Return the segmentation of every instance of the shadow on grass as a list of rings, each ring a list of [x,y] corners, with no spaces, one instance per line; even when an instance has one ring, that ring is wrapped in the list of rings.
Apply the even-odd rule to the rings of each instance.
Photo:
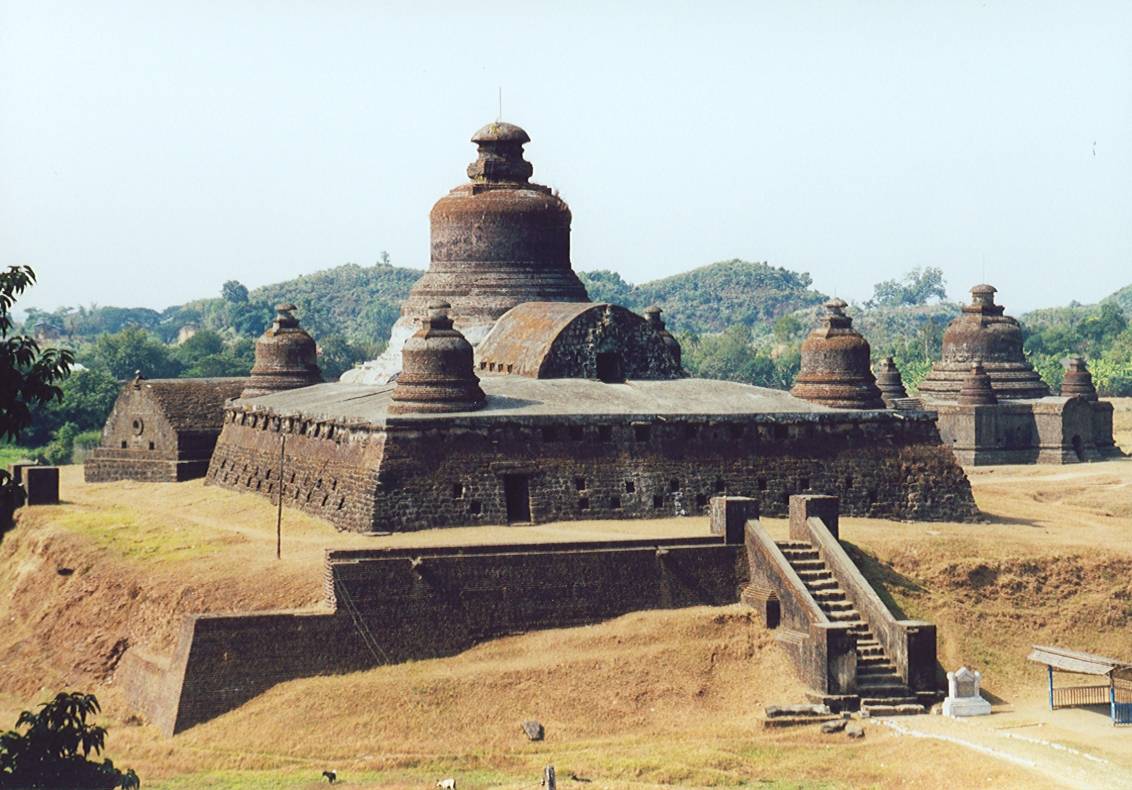
[[[850,542],[842,540],[841,544],[847,553],[884,603],[897,619],[908,619],[907,615],[892,596],[890,590],[898,590],[906,594],[916,594],[925,592],[925,588],[917,581],[896,571],[891,565],[883,562]]]

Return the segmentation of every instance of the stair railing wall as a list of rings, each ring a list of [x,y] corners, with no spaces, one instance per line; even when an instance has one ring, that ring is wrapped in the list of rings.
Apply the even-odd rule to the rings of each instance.
[[[782,631],[777,638],[790,654],[804,682],[816,690],[833,695],[856,694],[856,637],[851,633],[848,625],[831,621],[821,609],[775,542],[757,520],[748,520],[745,527],[745,541],[752,585],[775,591],[779,601]]]
[[[838,539],[817,514],[817,510],[829,511],[831,499],[836,509],[836,497],[800,495],[791,497],[790,532],[792,539],[808,541],[815,547],[837,581],[851,598],[894,664],[903,681],[913,691],[930,691],[936,689],[936,629],[934,624],[922,621],[896,619],[845,551]]]

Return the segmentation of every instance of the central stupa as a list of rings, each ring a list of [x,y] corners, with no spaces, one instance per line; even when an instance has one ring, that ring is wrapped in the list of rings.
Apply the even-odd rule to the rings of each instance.
[[[387,383],[401,370],[401,350],[431,303],[450,303],[454,326],[474,345],[478,345],[499,317],[518,304],[529,302],[588,302],[585,288],[572,269],[570,258],[571,209],[551,188],[530,182],[534,167],[524,159],[523,146],[531,140],[521,127],[501,121],[485,125],[470,138],[478,146],[477,159],[466,168],[471,183],[462,184],[438,200],[430,212],[431,234],[431,257],[429,269],[413,287],[392,330],[389,345],[380,358],[344,374],[341,380],[358,383]]]

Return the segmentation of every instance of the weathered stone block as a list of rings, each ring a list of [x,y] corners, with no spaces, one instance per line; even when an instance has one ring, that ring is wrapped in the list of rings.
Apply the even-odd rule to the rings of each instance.
[[[25,485],[28,505],[40,505],[59,504],[59,467],[50,467],[32,466],[24,469]]]

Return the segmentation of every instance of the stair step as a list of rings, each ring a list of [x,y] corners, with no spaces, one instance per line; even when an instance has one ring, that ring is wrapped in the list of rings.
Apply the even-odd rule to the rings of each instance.
[[[865,676],[872,678],[883,675],[889,678],[898,679],[895,665],[889,662],[863,664],[858,661],[857,674],[859,678]]]
[[[816,600],[823,601],[846,601],[846,594],[839,587],[816,590],[811,589],[811,593]]]
[[[811,547],[798,548],[794,547],[780,548],[784,555],[789,558],[803,560],[819,560],[819,552]]]
[[[795,548],[812,548],[812,544],[802,541],[797,541],[787,540],[785,541],[779,541],[775,543],[780,549]]]
[[[828,613],[828,617],[835,622],[852,626],[859,622],[859,613],[854,610],[846,611],[833,611]],[[849,631],[852,632],[852,627]]]
[[[797,574],[804,584],[808,585],[813,582],[817,582],[833,580],[832,574],[827,570],[796,570]]]
[[[925,710],[923,706],[918,704],[886,705],[866,705],[862,704],[861,711],[868,714],[871,717],[896,716],[903,715],[919,715],[924,714]]]
[[[836,580],[831,577],[806,582],[806,586],[811,592],[826,591],[836,591],[845,594]]]
[[[823,562],[818,559],[802,559],[804,560],[791,561],[791,565],[799,572],[804,571],[824,571],[828,573]]]
[[[860,697],[860,702],[861,706],[874,705],[901,705],[920,704],[918,699],[914,696],[910,696]]]
[[[853,602],[844,600],[817,599],[819,605],[828,612],[835,612],[842,613],[855,612],[854,606]]]
[[[860,650],[858,657],[858,667],[865,666],[871,666],[890,663],[887,656],[883,654],[883,652],[878,650],[877,652],[866,655],[860,655]]]
[[[868,696],[873,698],[890,697],[904,697],[908,695],[908,689],[900,683],[890,682],[873,684],[866,678],[858,678],[858,694],[863,697]]]

